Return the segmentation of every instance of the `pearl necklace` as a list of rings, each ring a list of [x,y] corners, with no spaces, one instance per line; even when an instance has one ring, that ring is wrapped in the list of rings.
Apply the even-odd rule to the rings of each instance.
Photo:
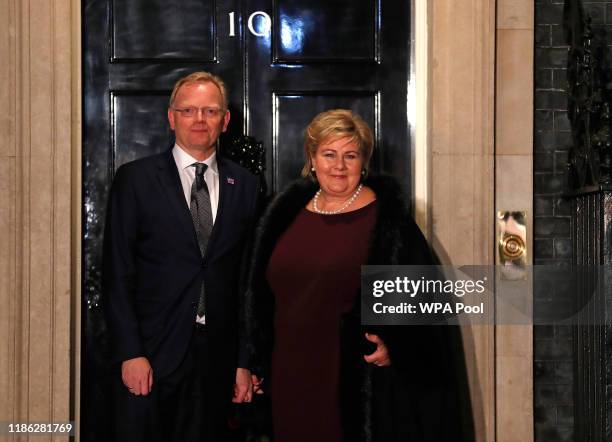
[[[336,210],[332,211],[328,211],[322,210],[318,208],[318,199],[322,191],[321,188],[317,191],[313,199],[313,207],[315,212],[321,214],[328,215],[332,215],[337,214],[343,211],[349,207],[356,199],[363,188],[363,184],[359,184],[358,188],[356,190],[346,203],[340,208]]]

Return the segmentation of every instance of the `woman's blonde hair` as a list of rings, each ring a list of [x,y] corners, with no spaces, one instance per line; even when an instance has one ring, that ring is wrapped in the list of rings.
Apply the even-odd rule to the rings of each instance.
[[[305,130],[304,144],[305,158],[305,164],[302,170],[302,176],[307,176],[311,174],[312,164],[312,157],[316,152],[319,146],[328,142],[341,138],[346,138],[357,143],[362,157],[363,168],[366,176],[369,168],[369,164],[373,151],[373,136],[372,131],[366,122],[360,117],[347,109],[333,109],[318,114],[311,122]]]

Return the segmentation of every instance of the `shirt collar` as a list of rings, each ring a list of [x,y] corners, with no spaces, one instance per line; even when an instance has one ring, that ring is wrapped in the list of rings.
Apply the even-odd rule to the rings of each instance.
[[[173,150],[172,148],[172,153],[176,163],[181,170],[185,169],[189,167],[194,163],[199,162],[206,164],[213,173],[218,174],[218,168],[216,156],[216,149],[205,161],[199,161],[194,158],[190,155],[177,144],[175,144]]]

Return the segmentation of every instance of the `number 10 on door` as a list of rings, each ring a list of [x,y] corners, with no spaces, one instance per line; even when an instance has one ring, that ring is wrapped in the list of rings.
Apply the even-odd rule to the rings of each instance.
[[[267,36],[270,31],[271,27],[271,18],[266,12],[262,11],[256,11],[249,15],[247,24],[249,31],[255,36],[259,37],[263,37]],[[233,11],[228,13],[229,19],[229,36],[234,38],[235,34],[235,12]],[[258,29],[255,29],[254,23],[257,16],[261,17]]]

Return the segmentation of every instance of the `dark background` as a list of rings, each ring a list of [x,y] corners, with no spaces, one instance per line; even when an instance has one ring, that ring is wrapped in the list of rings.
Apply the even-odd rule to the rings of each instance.
[[[563,0],[535,0],[535,80],[534,165],[534,264],[549,264],[570,267],[572,263],[572,210],[571,201],[562,197],[567,187],[566,165],[572,140],[570,123],[567,114],[567,81],[566,77],[568,49],[563,32]],[[535,441],[574,441],[574,429],[572,347],[572,332],[569,326],[537,326],[534,330],[534,389],[535,411]],[[612,46],[612,1],[597,1],[583,0],[584,11],[592,18],[593,31],[605,39]],[[534,290],[535,301],[542,304],[559,302],[554,296],[546,290]]]

